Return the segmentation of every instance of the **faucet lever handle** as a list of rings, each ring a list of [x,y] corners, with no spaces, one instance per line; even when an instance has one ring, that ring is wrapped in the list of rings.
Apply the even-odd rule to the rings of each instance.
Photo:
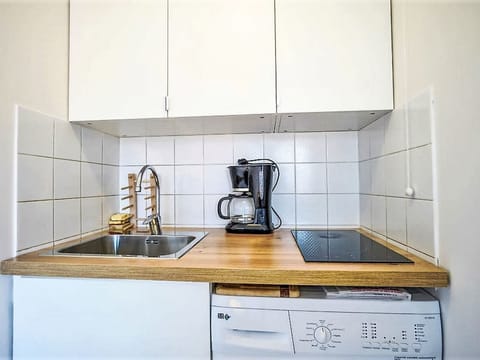
[[[147,216],[143,222],[143,226],[148,224],[150,231],[152,235],[160,235],[162,234],[161,227],[161,216],[158,214],[152,214],[148,216]]]

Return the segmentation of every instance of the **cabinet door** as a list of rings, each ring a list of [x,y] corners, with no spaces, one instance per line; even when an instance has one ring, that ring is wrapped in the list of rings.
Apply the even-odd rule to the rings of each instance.
[[[275,60],[274,37],[274,0],[169,0],[169,116],[190,116],[275,113]]]
[[[393,103],[390,12],[390,0],[276,0],[276,19],[278,102],[278,111],[283,113],[297,112],[350,111],[392,109]]]
[[[208,283],[170,282],[160,281],[24,277],[23,277],[14,277],[13,355],[15,359],[186,359],[210,360],[210,289]]]
[[[166,95],[167,79],[167,0],[146,0],[138,1],[118,0],[114,1],[104,0],[89,1],[85,0],[70,0],[70,64],[69,117],[71,121],[113,119],[166,117],[164,100]]]

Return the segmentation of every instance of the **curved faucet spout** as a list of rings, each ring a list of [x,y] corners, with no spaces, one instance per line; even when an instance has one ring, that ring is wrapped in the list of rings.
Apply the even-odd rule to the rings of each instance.
[[[160,205],[160,185],[158,176],[155,170],[152,166],[148,165],[144,165],[140,170],[137,176],[136,184],[135,189],[136,192],[142,192],[142,183],[144,174],[146,170],[150,170],[155,182],[156,192],[156,213],[149,216],[145,219],[144,224],[148,224],[152,235],[162,234],[161,228]]]

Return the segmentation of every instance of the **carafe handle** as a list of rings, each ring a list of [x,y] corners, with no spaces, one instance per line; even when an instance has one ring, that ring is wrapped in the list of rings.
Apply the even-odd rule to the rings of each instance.
[[[230,204],[233,198],[232,196],[225,196],[227,197],[222,197],[218,202],[217,207],[217,211],[218,215],[221,219],[230,220]],[[227,210],[227,215],[224,215],[222,212],[222,205],[223,201],[227,201],[228,199]]]

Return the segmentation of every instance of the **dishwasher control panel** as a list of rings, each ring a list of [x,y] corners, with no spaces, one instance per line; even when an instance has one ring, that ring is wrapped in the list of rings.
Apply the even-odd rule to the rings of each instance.
[[[342,313],[336,313],[309,311],[289,311],[295,354],[310,353],[345,355],[355,353],[367,356],[390,355],[400,359],[405,356],[414,359],[420,356],[438,356],[441,349],[441,329],[440,316],[436,314],[412,314]]]

